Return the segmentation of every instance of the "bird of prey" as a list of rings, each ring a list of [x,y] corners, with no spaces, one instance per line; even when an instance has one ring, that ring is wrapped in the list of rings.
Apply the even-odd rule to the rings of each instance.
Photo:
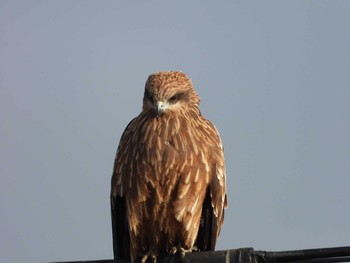
[[[139,258],[144,263],[149,259],[156,263],[158,257],[162,255],[179,253],[184,254],[191,251],[203,251],[214,250],[224,219],[224,210],[227,206],[226,189],[226,176],[223,146],[217,130],[214,125],[202,116],[199,109],[199,97],[194,89],[191,80],[183,73],[178,71],[156,72],[149,76],[146,82],[144,94],[142,112],[128,124],[120,140],[115,159],[111,185],[111,204],[114,256],[116,260],[122,258],[132,262]]]

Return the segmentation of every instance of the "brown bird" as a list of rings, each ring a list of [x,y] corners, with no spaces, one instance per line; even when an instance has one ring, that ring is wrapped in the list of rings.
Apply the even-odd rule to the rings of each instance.
[[[226,177],[224,155],[222,143],[217,130],[214,125],[202,116],[199,110],[199,98],[190,80],[183,72],[171,71],[155,73],[149,76],[145,86],[142,112],[128,124],[121,138],[115,159],[111,185],[111,204],[114,256],[116,260],[122,258],[133,262],[140,256],[143,263],[149,258],[155,263],[159,255],[178,252],[183,255],[187,252],[197,250],[201,251],[214,250],[224,219],[224,210],[227,206],[226,189]]]

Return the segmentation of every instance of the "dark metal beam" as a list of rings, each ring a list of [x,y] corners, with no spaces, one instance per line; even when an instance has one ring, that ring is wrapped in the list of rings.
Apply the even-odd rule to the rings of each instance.
[[[316,249],[295,250],[275,252],[269,251],[256,251],[252,248],[244,248],[221,251],[198,252],[188,253],[183,257],[179,255],[171,255],[158,258],[157,263],[327,263],[346,262],[350,262],[350,246],[348,247],[320,248]],[[110,259],[108,260],[78,261],[55,262],[58,263],[129,263],[123,260],[114,261]],[[140,263],[139,259],[136,263]]]

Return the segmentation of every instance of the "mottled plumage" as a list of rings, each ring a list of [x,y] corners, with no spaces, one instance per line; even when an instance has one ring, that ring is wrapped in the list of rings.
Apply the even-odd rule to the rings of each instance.
[[[199,104],[199,98],[192,85],[191,81],[183,72],[161,72],[150,75],[146,83],[142,111],[139,116],[133,119],[126,128],[121,138],[115,159],[111,187],[111,204],[114,254],[115,258],[124,258],[133,262],[140,256],[144,262],[151,257],[153,261],[161,254],[178,252],[183,253],[194,250],[214,250],[215,246],[224,218],[224,209],[227,205],[226,194],[226,181],[224,155],[222,143],[217,130],[211,123],[202,116],[198,108]]]

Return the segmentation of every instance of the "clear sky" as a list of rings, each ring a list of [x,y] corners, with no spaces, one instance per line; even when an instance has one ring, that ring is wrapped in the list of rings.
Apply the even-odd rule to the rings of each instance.
[[[128,122],[140,112],[145,80],[154,71],[181,70],[190,76],[201,98],[201,112],[219,128],[225,147],[229,205],[217,249],[252,247],[261,250],[285,250],[350,245],[350,1],[134,1],[25,1],[1,0],[0,8],[0,262],[36,262],[101,259],[112,258],[112,248],[109,203],[110,180],[115,152],[121,135]]]

